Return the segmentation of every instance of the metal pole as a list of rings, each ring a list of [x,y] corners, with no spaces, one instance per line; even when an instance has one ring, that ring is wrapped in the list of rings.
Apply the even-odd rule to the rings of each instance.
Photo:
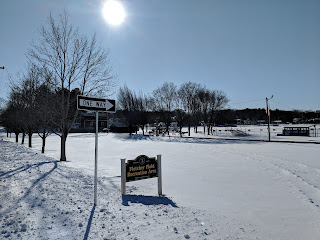
[[[270,115],[271,115],[269,107],[268,108],[268,121],[269,135],[269,143],[271,139],[271,134],[270,131],[271,133],[270,128]]]
[[[268,101],[269,100],[273,98],[273,94],[269,99],[267,97],[266,100],[267,109],[268,121],[268,131],[269,143],[270,141],[270,114],[271,116],[270,111]]]
[[[94,206],[97,206],[97,170],[98,154],[98,117],[99,119],[98,111],[96,111],[96,125],[95,142],[95,161],[94,178]]]
[[[121,192],[122,194],[126,194],[126,159],[121,159]]]
[[[161,163],[161,155],[157,155],[158,175],[158,195],[162,195],[162,178]]]
[[[270,142],[270,120],[269,109],[268,102],[268,98],[266,98],[266,111],[268,118],[268,139]]]

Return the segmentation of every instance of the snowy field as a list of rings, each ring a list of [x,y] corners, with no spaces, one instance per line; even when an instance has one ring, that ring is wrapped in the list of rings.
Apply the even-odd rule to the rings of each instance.
[[[94,134],[70,134],[67,141],[67,162],[59,162],[59,137],[54,135],[48,137],[45,155],[41,154],[41,139],[34,134],[32,150],[14,142],[14,134],[10,139],[1,131],[0,140],[1,157],[0,162],[0,239],[167,239],[320,239],[320,144],[233,141],[207,139],[189,139],[156,137],[130,136],[123,134],[99,133],[98,194],[98,205],[93,209]],[[163,192],[165,196],[157,197],[157,178],[127,183],[127,195],[122,196],[120,192],[120,158],[132,159],[143,154],[154,157],[158,154],[162,154],[163,176]],[[286,140],[320,141],[320,137],[282,137]],[[254,138],[267,138],[265,129],[260,133],[250,135]],[[219,137],[228,136],[228,131],[221,131]]]
[[[255,125],[239,125],[235,127],[213,127],[213,131],[212,131],[211,135],[207,135],[207,131],[204,135],[204,130],[203,126],[198,126],[198,131],[196,134],[193,128],[191,128],[191,137],[206,138],[232,138],[236,139],[259,140],[268,140],[268,129],[266,125],[261,126]],[[270,125],[270,136],[272,141],[282,141],[313,142],[320,142],[320,126],[316,124],[316,128],[310,124],[294,124],[296,125],[288,124],[282,124],[276,126]],[[309,137],[293,136],[277,136],[283,133],[284,127],[309,127]],[[237,136],[235,133],[239,131],[247,136]],[[187,128],[183,128],[184,136],[186,137],[188,136],[187,132]],[[170,134],[173,136],[179,136],[179,134],[174,132]]]

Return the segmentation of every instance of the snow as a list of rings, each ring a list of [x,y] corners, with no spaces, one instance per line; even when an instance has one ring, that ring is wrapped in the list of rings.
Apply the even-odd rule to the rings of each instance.
[[[69,134],[67,141],[67,162],[59,162],[59,137],[54,135],[48,136],[45,154],[41,154],[41,139],[34,134],[32,149],[14,142],[14,137],[8,139],[3,131],[0,136],[1,157],[0,162],[0,239],[168,239],[320,239],[320,163],[319,159],[320,148],[319,144],[238,141],[228,141],[221,139],[197,139],[133,136],[122,134],[99,133],[98,188],[98,206],[93,208],[94,134]],[[157,178],[127,183],[127,195],[122,196],[120,190],[120,158],[132,159],[143,154],[153,158],[158,154],[162,154],[163,188],[164,197],[157,196]],[[319,137],[315,138],[301,137],[285,137],[285,140],[319,141]],[[251,134],[251,138],[266,139],[266,130],[264,126],[262,133]],[[216,138],[227,137],[230,131],[221,131],[221,135],[216,134]]]

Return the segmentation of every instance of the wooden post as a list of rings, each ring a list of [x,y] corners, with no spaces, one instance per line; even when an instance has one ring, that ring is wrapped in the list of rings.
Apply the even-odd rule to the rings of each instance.
[[[126,159],[121,159],[121,192],[122,194],[126,194]]]
[[[158,193],[161,197],[162,193],[162,178],[161,163],[161,155],[157,155],[158,175]]]

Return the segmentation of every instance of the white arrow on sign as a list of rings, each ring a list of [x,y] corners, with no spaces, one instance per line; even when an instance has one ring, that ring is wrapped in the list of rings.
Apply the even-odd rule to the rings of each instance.
[[[113,106],[115,105],[110,102],[109,101],[107,98],[106,103],[106,109],[107,111],[112,108],[115,107]]]

